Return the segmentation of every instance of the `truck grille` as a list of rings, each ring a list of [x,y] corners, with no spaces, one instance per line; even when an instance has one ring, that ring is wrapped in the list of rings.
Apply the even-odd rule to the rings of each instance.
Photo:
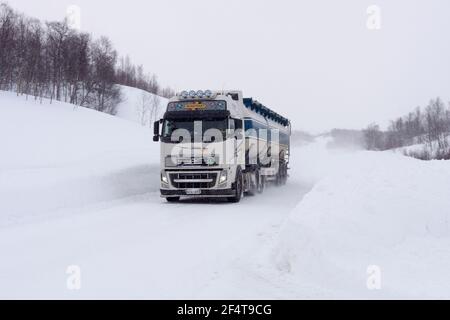
[[[212,188],[216,185],[217,177],[218,173],[170,173],[170,179],[173,187],[180,189],[207,189]]]

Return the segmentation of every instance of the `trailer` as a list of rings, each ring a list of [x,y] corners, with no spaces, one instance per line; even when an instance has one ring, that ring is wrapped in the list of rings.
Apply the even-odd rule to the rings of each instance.
[[[288,175],[290,152],[291,122],[287,119],[252,98],[243,98],[242,91],[208,91],[184,91],[170,99],[164,117],[154,124],[154,142],[160,142],[161,152],[161,196],[171,202],[177,202],[183,197],[205,198],[212,197],[223,197],[236,204],[245,195],[262,194],[268,184],[282,185],[286,183]]]

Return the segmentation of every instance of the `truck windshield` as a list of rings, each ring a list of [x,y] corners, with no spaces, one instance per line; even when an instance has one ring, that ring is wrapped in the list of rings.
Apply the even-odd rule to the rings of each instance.
[[[228,127],[228,119],[218,119],[216,120],[165,120],[163,128],[163,140],[166,142],[171,142],[172,135],[175,131],[179,129],[183,129],[187,130],[190,134],[192,139],[194,139],[195,134],[201,134],[201,138],[209,129],[216,129],[222,132],[222,139],[226,139],[226,134]],[[195,129],[200,128],[200,124],[201,126],[202,132],[194,132]]]

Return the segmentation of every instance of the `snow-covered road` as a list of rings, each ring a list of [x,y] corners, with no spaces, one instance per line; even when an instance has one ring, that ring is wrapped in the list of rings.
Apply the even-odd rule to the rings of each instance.
[[[0,267],[0,298],[177,298],[220,297],[239,298],[260,296],[264,288],[271,291],[271,279],[249,288],[247,284],[254,277],[263,279],[265,270],[253,258],[262,250],[269,250],[274,236],[291,211],[299,202],[308,189],[292,179],[286,187],[269,189],[266,196],[247,198],[238,206],[221,201],[209,202],[187,201],[177,204],[164,203],[156,192],[88,205],[83,208],[67,209],[61,217],[4,228],[0,231],[0,253],[2,260]],[[74,291],[68,290],[66,269],[73,265],[81,267],[82,290]]]

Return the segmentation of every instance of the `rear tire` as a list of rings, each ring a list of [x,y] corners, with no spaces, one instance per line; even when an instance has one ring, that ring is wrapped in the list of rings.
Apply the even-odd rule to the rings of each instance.
[[[279,166],[278,173],[277,173],[275,182],[276,186],[284,186],[287,182],[287,164],[283,163],[280,163]]]
[[[175,203],[180,201],[180,197],[169,197],[165,199],[167,200],[167,202],[171,203]]]
[[[281,185],[285,185],[287,184],[288,176],[288,165],[285,163],[283,163],[283,168],[281,180]]]
[[[279,166],[278,171],[275,177],[275,186],[281,186],[281,182],[282,180],[281,176],[282,176],[281,170],[282,170],[281,166]]]
[[[249,190],[244,194],[250,196],[254,196],[257,194],[258,190],[258,172],[256,171],[250,174],[247,174],[247,178],[251,179],[250,180],[248,184],[249,184]],[[254,178],[254,182],[253,180]]]
[[[236,174],[235,190],[235,195],[232,197],[228,198],[228,201],[232,203],[239,203],[241,200],[243,193],[243,178],[241,170],[239,168]]]
[[[258,194],[262,194],[264,192],[265,188],[265,177],[262,175],[260,170],[258,170],[257,173],[257,192]]]

